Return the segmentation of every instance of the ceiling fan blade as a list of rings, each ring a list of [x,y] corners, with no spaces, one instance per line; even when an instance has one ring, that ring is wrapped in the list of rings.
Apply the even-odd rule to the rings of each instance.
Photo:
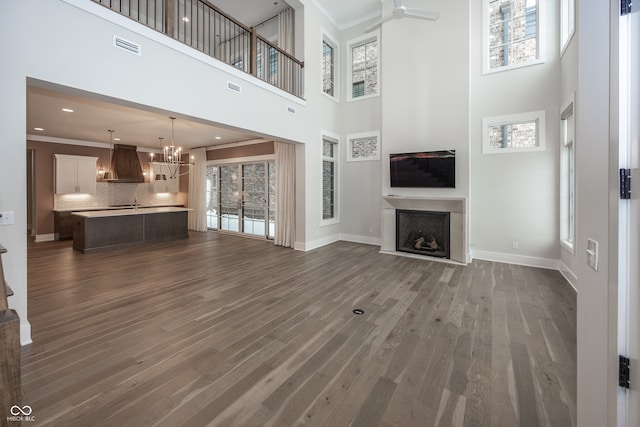
[[[422,19],[433,20],[437,20],[439,17],[439,13],[425,10],[409,8],[405,8],[404,16]]]
[[[389,14],[384,17],[371,26],[366,29],[365,30],[366,33],[370,32],[378,28],[385,22],[386,22],[394,17],[394,15],[393,14]]]

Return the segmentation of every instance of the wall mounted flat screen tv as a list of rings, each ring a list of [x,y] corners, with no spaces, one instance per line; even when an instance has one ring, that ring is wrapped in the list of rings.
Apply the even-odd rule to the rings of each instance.
[[[446,188],[455,188],[455,150],[438,151],[407,153],[390,154],[390,187],[396,187]]]

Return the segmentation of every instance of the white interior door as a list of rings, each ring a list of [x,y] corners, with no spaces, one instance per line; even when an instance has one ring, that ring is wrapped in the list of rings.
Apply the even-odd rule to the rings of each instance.
[[[628,426],[640,426],[640,200],[639,196],[640,184],[640,8],[634,4],[635,11],[628,15],[629,25],[629,57],[629,139],[629,166],[631,170],[632,188],[630,204],[630,223],[629,261],[630,268],[629,281],[629,321],[628,325],[629,347],[629,356],[632,360],[631,367],[631,385],[628,404]]]
[[[621,17],[620,28],[620,126],[620,155],[621,167],[631,169],[631,200],[620,203],[620,273],[619,277],[620,347],[621,352],[630,358],[630,388],[625,392],[621,388],[618,425],[633,427],[640,426],[640,197],[640,44],[640,9]]]

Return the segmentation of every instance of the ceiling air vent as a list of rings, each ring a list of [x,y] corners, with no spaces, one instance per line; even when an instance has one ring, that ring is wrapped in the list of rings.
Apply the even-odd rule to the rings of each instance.
[[[228,89],[238,93],[241,93],[241,86],[235,83],[229,82],[228,80],[227,85],[227,87]]]
[[[114,35],[113,40],[114,46],[116,47],[137,55],[141,55],[141,46],[135,43],[126,40],[120,37]]]
[[[296,113],[296,109],[294,107],[288,106],[287,109],[288,112],[294,114]]]

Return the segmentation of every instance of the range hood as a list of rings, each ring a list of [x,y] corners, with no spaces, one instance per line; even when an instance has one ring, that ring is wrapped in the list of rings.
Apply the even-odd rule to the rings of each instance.
[[[137,147],[135,146],[120,144],[115,144],[113,155],[111,161],[111,170],[115,176],[107,181],[114,183],[144,183],[144,178],[142,168],[137,153]]]

